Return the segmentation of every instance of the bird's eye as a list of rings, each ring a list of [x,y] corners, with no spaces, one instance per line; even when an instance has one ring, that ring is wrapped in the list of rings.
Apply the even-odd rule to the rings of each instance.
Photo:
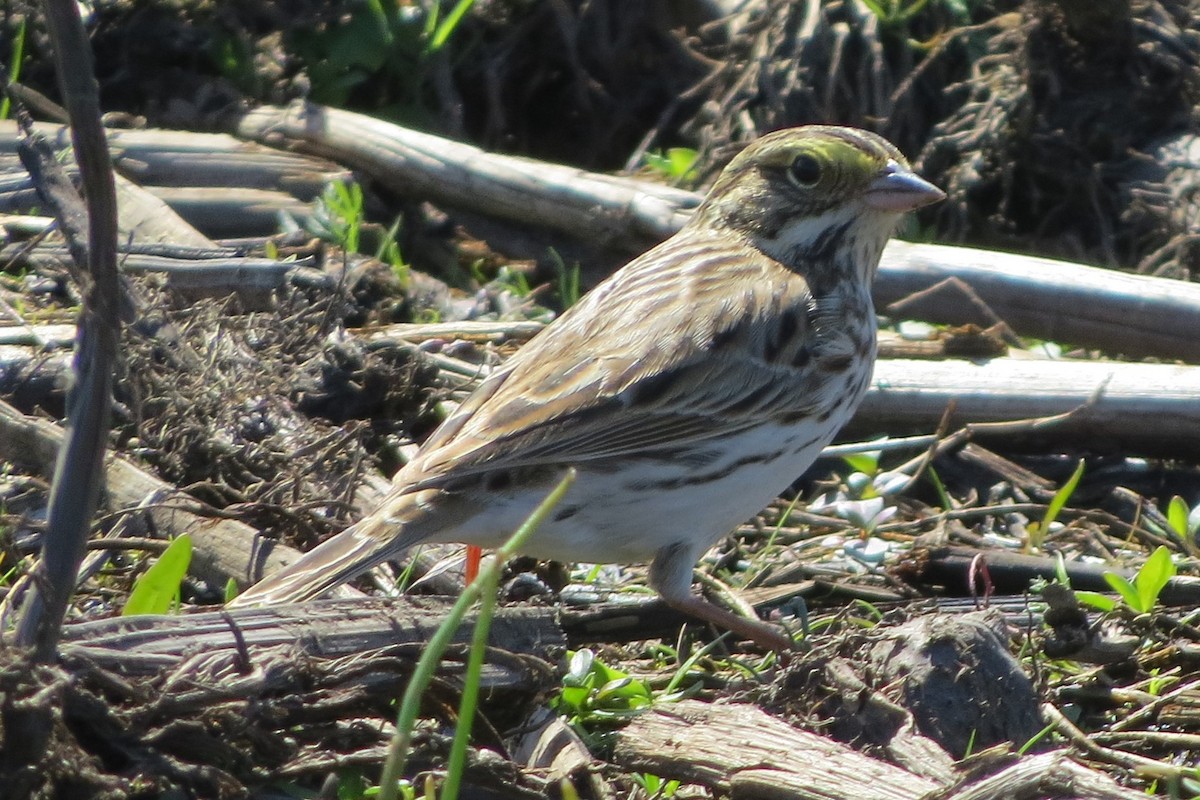
[[[820,180],[822,171],[820,162],[812,155],[801,154],[794,159],[788,169],[788,175],[791,181],[801,188],[812,188],[817,185]]]

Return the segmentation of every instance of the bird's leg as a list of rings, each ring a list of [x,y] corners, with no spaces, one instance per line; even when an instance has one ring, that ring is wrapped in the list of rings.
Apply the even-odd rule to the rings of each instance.
[[[678,543],[659,550],[650,566],[649,583],[670,606],[684,613],[710,623],[770,650],[784,652],[794,649],[795,645],[791,638],[778,626],[734,614],[692,593],[691,588],[693,566],[698,557],[693,547],[686,543]]]

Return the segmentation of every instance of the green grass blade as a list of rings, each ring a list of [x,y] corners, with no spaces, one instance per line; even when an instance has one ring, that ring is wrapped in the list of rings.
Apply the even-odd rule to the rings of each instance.
[[[7,80],[8,85],[20,81],[25,49],[27,18],[22,18],[12,44],[11,60]],[[6,92],[0,100],[0,119],[8,119],[11,109],[11,100]]]
[[[440,50],[446,43],[468,11],[473,7],[475,0],[460,0],[447,16],[438,24],[426,51],[431,53]]]
[[[1018,755],[1024,755],[1035,745],[1054,730],[1055,726],[1053,724],[1049,724],[1031,737],[1017,750]]]
[[[192,553],[191,535],[185,534],[176,538],[159,557],[137,580],[122,610],[122,615],[126,616],[167,613],[178,600],[181,582],[186,576]]]
[[[441,800],[457,800],[465,767],[468,747],[473,727],[473,721],[478,704],[478,697],[482,671],[487,651],[487,644],[496,603],[500,573],[499,569],[488,569],[485,575],[480,575],[476,582],[480,584],[481,601],[468,659],[458,717],[446,769],[446,776],[440,795]]]
[[[1075,491],[1084,472],[1085,462],[1081,459],[1072,475],[1053,497],[1048,507],[1041,527],[1043,532],[1048,532],[1049,527],[1057,518]]]
[[[522,525],[498,551],[496,558],[482,569],[479,578],[465,589],[426,646],[403,695],[394,734],[381,778],[379,797],[383,800],[395,800],[398,782],[404,770],[421,701],[454,634],[469,608],[481,597],[482,588],[485,583],[497,581],[504,564],[538,528],[569,489],[575,478],[575,470],[571,469]]]

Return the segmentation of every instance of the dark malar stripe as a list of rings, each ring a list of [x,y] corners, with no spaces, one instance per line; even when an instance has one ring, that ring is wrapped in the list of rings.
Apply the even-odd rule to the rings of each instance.
[[[843,241],[852,222],[844,222],[829,227],[822,231],[810,245],[800,247],[800,263],[830,263],[836,260],[842,247]]]

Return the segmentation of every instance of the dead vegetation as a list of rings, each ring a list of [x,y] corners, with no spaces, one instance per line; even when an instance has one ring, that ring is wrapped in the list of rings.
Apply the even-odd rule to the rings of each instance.
[[[899,142],[952,197],[921,223],[937,238],[1082,259],[1164,276],[1194,278],[1194,117],[1200,55],[1194,2],[886,6],[753,2],[727,20],[666,4],[480,2],[438,54],[405,49],[403,19],[391,19],[397,56],[336,62],[347,40],[372,48],[350,10],[298,2],[293,8],[100,4],[93,34],[106,109],[144,117],[147,125],[215,126],[307,156],[231,140],[195,148],[179,137],[166,158],[146,138],[112,136],[117,170],[147,185],[184,218],[151,242],[123,226],[121,257],[139,316],[122,334],[105,495],[85,569],[53,664],[0,646],[0,797],[243,797],[317,788],[331,774],[351,798],[377,779],[402,689],[446,602],[420,591],[456,591],[457,573],[435,570],[411,597],[321,601],[301,608],[229,613],[215,609],[227,585],[310,546],[370,508],[392,470],[477,380],[537,329],[569,291],[569,273],[545,253],[552,240],[593,276],[686,217],[690,195],[581,172],[505,160],[433,139],[425,152],[373,123],[329,108],[234,110],[235,100],[284,101],[297,95],[390,113],[492,148],[607,168],[681,141],[698,147],[703,177],[747,138],[783,125],[830,120],[877,129]],[[561,796],[565,778],[581,796],[996,797],[1196,795],[1200,640],[1196,529],[1200,484],[1194,285],[976,253],[964,265],[918,245],[893,248],[880,281],[881,312],[945,324],[887,342],[876,388],[850,433],[898,438],[870,456],[830,457],[701,564],[705,589],[721,597],[731,584],[761,612],[805,629],[808,651],[788,661],[740,650],[629,591],[640,571],[514,563],[494,634],[464,791],[511,797]],[[0,359],[0,548],[5,612],[16,609],[45,531],[45,508],[63,416],[71,322],[84,291],[55,232],[36,220],[35,184],[2,146],[0,205],[4,218]],[[169,539],[188,531],[197,548],[179,616],[119,618],[130,587]],[[462,630],[425,705],[408,772],[417,779],[445,768],[469,630]],[[318,180],[351,169],[367,190],[358,255],[321,222],[349,220],[310,205]],[[1162,546],[1175,566],[1142,609],[1128,601],[1103,615],[1053,584],[1112,594],[1113,575],[1150,593],[1145,566]],[[27,84],[52,94],[43,28],[32,17]],[[589,678],[564,665],[563,647],[591,649],[602,667]],[[574,681],[599,680],[577,708],[561,699]],[[384,255],[397,215],[403,264]],[[200,173],[209,188],[201,202],[179,190]],[[358,587],[393,594],[395,570]],[[146,43],[168,35],[187,59]],[[335,93],[330,63],[352,77]],[[298,224],[278,235],[279,211]]]

